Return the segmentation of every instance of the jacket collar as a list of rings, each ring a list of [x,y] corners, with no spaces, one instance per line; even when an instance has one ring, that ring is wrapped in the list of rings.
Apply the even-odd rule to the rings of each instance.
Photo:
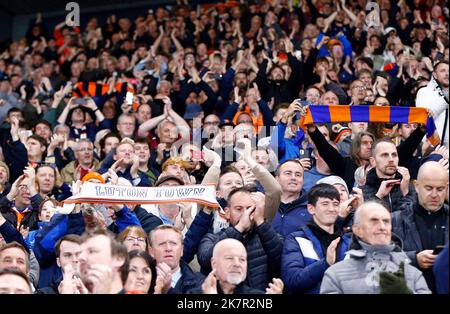
[[[402,175],[397,171],[395,174],[394,178],[387,179],[383,178],[379,178],[376,172],[376,168],[372,168],[367,174],[366,184],[369,185],[379,185],[383,182],[381,181],[396,179],[402,179]]]

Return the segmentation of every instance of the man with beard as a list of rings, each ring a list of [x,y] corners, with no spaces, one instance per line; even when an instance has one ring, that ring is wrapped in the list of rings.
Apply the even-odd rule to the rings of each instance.
[[[416,107],[424,107],[432,110],[434,118],[439,135],[442,140],[442,143],[448,146],[449,142],[449,137],[448,133],[449,127],[448,123],[449,117],[448,110],[449,112],[449,65],[448,61],[439,61],[434,67],[433,76],[427,86],[420,89],[417,94],[416,103]]]
[[[123,284],[126,279],[128,271],[128,256],[126,248],[123,244],[115,240],[113,234],[106,230],[97,228],[88,233],[85,233],[82,237],[81,252],[79,256],[80,272],[82,282],[87,289],[89,293],[96,294],[113,294],[124,293]]]
[[[449,183],[448,171],[439,163],[434,161],[430,161],[423,164],[420,168],[415,186],[417,193],[417,197],[413,204],[409,203],[401,204],[398,211],[393,214],[392,220],[393,232],[401,238],[403,242],[403,249],[411,260],[413,265],[419,268],[423,273],[429,288],[436,293],[435,279],[432,269],[437,257],[434,253],[435,246],[448,244],[449,210],[448,205],[444,203],[448,192],[448,181]]]
[[[349,190],[353,188],[355,181],[354,174],[357,168],[361,166],[367,165],[372,154],[372,146],[375,140],[374,135],[368,132],[362,131],[357,134],[352,141],[349,157],[343,157],[325,138],[315,125],[308,125],[308,133],[317,150],[329,167],[332,172],[344,179]],[[426,128],[422,125],[413,132],[409,138],[398,146],[397,149],[400,165],[404,165],[411,159],[414,152],[426,132]]]
[[[415,198],[415,193],[412,184],[410,187],[410,174],[407,168],[398,166],[399,158],[396,146],[391,140],[382,140],[372,145],[372,157],[370,157],[370,161],[372,168],[367,174],[366,183],[363,187],[364,199],[367,200],[375,199],[382,200],[387,208],[392,212],[398,210],[399,205],[409,202],[413,203]]]
[[[215,234],[210,232],[204,236],[200,243],[197,254],[199,263],[202,268],[202,273],[207,274],[211,272],[211,259],[213,255],[213,248],[219,241],[229,238],[235,239],[240,241],[244,244],[249,256],[246,284],[255,289],[264,290],[271,281],[274,275],[279,271],[282,246],[282,242],[281,238],[264,218],[265,202],[265,198],[263,194],[258,192],[254,193],[248,189],[243,187],[234,190],[229,193],[225,214],[226,218],[229,222],[230,226]]]
[[[213,269],[202,285],[201,291],[192,291],[197,293],[214,294],[263,294],[265,291],[252,288],[245,284],[244,281],[247,275],[247,253],[245,247],[240,241],[233,239],[224,239],[217,243],[214,248],[211,263]],[[271,294],[281,294],[283,289],[283,283],[280,279],[274,278],[272,283],[266,289],[266,293]]]

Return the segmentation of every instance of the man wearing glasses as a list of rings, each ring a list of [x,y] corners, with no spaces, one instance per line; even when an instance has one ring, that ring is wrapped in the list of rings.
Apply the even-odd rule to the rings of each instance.
[[[365,102],[366,94],[366,90],[367,88],[362,81],[358,80],[354,80],[350,85],[350,87],[348,91],[348,93],[351,99],[350,105],[362,105],[366,104]]]

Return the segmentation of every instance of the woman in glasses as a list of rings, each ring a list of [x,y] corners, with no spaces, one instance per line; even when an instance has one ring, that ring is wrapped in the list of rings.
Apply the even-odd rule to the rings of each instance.
[[[135,226],[128,226],[117,236],[117,240],[123,243],[126,247],[128,252],[134,250],[147,251],[148,245],[148,240],[146,232],[141,227],[133,225]]]

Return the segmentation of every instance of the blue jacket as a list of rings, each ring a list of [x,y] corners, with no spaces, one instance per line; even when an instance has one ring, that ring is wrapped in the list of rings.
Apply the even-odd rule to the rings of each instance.
[[[27,245],[30,249],[33,249],[34,246],[36,233],[39,231],[37,230],[34,230],[30,231],[24,240]],[[45,223],[43,222],[38,222],[38,226],[39,230],[43,227]]]
[[[255,227],[248,233],[245,236],[232,226],[229,227],[216,234],[210,233],[206,234],[201,241],[197,253],[199,263],[202,269],[202,273],[206,275],[211,271],[211,261],[214,245],[224,239],[231,238],[242,242],[246,249],[248,266],[247,271],[247,277],[245,283],[249,286],[256,289],[264,291],[274,276],[278,276],[279,272],[282,249],[282,239],[273,229],[268,222],[264,222],[259,226]]]
[[[312,232],[309,227],[305,226],[300,230],[290,234],[286,237],[284,244],[281,262],[281,277],[288,292],[292,294],[319,294],[320,290],[320,286],[325,272],[330,266],[326,260],[326,252],[324,252],[318,239]],[[338,255],[336,257],[336,262],[343,260],[348,249],[350,240],[350,236],[346,235],[341,238]]]
[[[158,226],[163,224],[162,220],[158,217],[146,211],[143,207],[139,206],[136,206],[135,210],[134,208],[134,213],[139,221],[142,227],[145,231],[147,234],[151,231]]]
[[[311,220],[312,216],[307,210],[307,195],[302,191],[298,199],[290,203],[286,204],[281,202],[278,210],[272,222],[272,226],[276,232],[280,234],[285,237],[291,233],[298,230],[304,225]]]
[[[296,158],[300,158],[300,146],[301,140],[304,136],[303,130],[299,129],[296,138],[285,138],[286,124],[282,123],[281,119],[276,125],[271,136],[270,147],[273,151],[277,153],[280,164],[287,160]]]
[[[51,218],[50,222],[44,225],[35,235],[35,242],[33,250],[40,266],[40,275],[38,288],[48,287],[52,282],[54,278],[62,275],[61,269],[59,267],[56,262],[56,256],[54,251],[54,247],[57,241],[66,234],[76,234],[81,235],[84,230],[84,225],[82,215],[83,214],[80,213],[76,214],[72,214],[66,215],[56,214]]]
[[[306,193],[315,185],[316,185],[317,181],[328,176],[330,175],[328,175],[319,173],[316,167],[314,167],[309,170],[310,171],[305,171],[304,174],[304,178],[303,189],[304,189]]]
[[[116,212],[115,211],[116,218],[115,222],[109,225],[108,228],[111,231],[116,234],[119,234],[129,226],[137,226],[141,227],[141,223],[140,222],[134,213],[125,205],[122,209]]]
[[[435,276],[436,288],[438,294],[449,294],[449,244],[448,241],[444,249],[438,256],[433,266],[433,271]]]
[[[202,209],[195,217],[185,236],[183,243],[183,254],[182,258],[186,263],[190,263],[193,259],[196,253],[197,254],[201,239],[210,231],[213,221],[213,214],[206,214]]]

